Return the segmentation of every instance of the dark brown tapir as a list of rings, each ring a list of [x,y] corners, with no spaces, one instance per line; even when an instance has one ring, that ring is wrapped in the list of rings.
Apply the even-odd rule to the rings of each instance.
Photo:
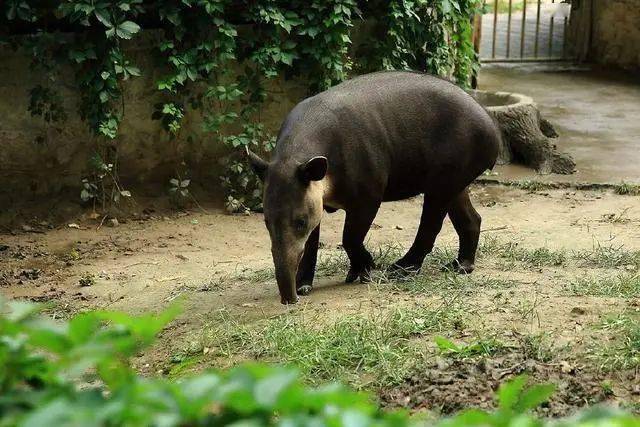
[[[251,165],[264,182],[264,219],[270,235],[276,278],[282,303],[297,303],[299,294],[304,296],[311,290],[316,264],[322,212],[343,209],[346,213],[342,244],[351,262],[345,282],[366,281],[374,264],[372,257],[362,244],[382,202],[400,200],[424,193],[424,205],[416,238],[408,252],[392,266],[395,271],[419,271],[426,255],[430,253],[447,213],[459,237],[459,255],[450,265],[459,272],[469,273],[473,270],[480,229],[481,218],[470,202],[467,186],[477,177],[495,164],[499,146],[499,132],[487,112],[465,91],[448,81],[422,73],[389,71],[359,76],[301,102],[288,114],[280,130],[271,162],[266,162],[248,150]]]

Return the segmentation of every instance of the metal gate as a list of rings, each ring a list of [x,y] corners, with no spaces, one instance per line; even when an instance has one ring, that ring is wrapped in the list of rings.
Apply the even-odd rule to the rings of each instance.
[[[557,0],[484,0],[486,13],[475,20],[475,43],[482,62],[518,62],[568,60],[569,56],[566,37],[571,7],[567,1]]]

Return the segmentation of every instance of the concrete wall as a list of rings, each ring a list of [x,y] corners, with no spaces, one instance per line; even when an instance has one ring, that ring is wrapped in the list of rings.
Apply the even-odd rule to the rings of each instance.
[[[571,44],[574,48],[579,59],[586,60],[606,65],[610,65],[628,69],[640,69],[640,0],[573,0],[571,24],[569,35]]]
[[[29,90],[43,81],[44,76],[30,71],[30,58],[9,49],[0,48],[0,208],[25,200],[79,188],[80,181],[87,168],[87,163],[97,143],[77,114],[78,93],[76,89],[75,75],[72,70],[62,70],[54,85],[62,91],[68,116],[67,121],[48,129],[41,118],[32,118],[27,109],[29,102]],[[132,185],[154,182],[165,183],[174,173],[176,150],[157,121],[151,120],[154,104],[163,100],[155,89],[155,82],[162,74],[162,70],[157,68],[151,52],[155,43],[154,35],[150,34],[128,49],[133,61],[143,72],[143,76],[126,82],[124,97],[125,111],[118,138],[113,143],[118,148],[121,178]],[[212,135],[201,132],[202,118],[198,112],[187,114],[177,146],[181,148],[192,175],[201,181],[193,183],[208,187],[217,186],[221,159],[226,153],[224,148]],[[306,93],[306,86],[300,83],[276,81],[269,86],[270,98],[261,112],[260,119],[270,131],[276,132],[284,116]]]

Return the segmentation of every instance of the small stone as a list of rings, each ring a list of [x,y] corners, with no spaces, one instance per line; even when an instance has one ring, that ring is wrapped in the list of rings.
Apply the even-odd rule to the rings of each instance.
[[[210,348],[208,347],[204,347],[203,350],[203,354],[205,355],[209,353],[210,352]]]
[[[67,227],[75,229],[80,229],[80,226],[78,224],[74,223],[71,223],[67,225],[69,226]]]
[[[109,218],[108,225],[111,227],[117,227],[119,224],[119,222],[117,218],[111,218],[110,220]]]
[[[82,287],[87,287],[95,285],[95,280],[93,276],[94,275],[86,275],[82,277],[81,277],[79,281],[79,285]]]
[[[41,273],[41,269],[25,269],[20,273],[20,277],[23,277],[29,280],[35,280],[39,278]]]
[[[31,226],[27,225],[22,225],[22,227],[21,227],[23,231],[28,232],[29,232],[33,231],[33,228]]]
[[[398,230],[403,230],[404,228],[403,226],[397,225],[394,227]]]
[[[572,366],[566,361],[561,361],[560,363],[561,371],[564,373],[573,373],[575,372],[575,368]]]
[[[580,307],[574,307],[573,309],[572,307],[571,314],[574,315],[584,315],[586,314],[586,310]]]

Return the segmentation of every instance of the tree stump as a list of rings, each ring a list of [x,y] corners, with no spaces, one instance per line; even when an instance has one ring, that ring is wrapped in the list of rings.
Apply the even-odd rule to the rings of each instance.
[[[559,137],[552,125],[546,120],[542,118],[536,105],[530,97],[514,93],[498,92],[470,91],[471,95],[486,108],[500,129],[502,137],[498,164],[519,163],[532,168],[543,174],[551,173],[568,174],[575,172],[575,163],[571,156],[558,150],[552,139]]]

